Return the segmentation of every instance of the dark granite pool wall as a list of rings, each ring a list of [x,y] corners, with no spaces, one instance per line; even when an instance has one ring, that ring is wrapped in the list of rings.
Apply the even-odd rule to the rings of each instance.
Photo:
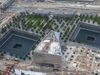
[[[10,29],[0,40],[0,50],[4,51],[5,52],[11,54],[9,55],[14,55],[20,57],[21,58],[25,58],[26,55],[32,50],[33,46],[35,46],[37,42],[40,38],[40,36],[36,34],[32,33],[27,33],[29,32],[22,31],[15,29]]]
[[[84,23],[80,22],[80,24],[79,22],[73,34],[72,35],[70,40],[73,41],[85,44],[90,45],[97,47],[100,47],[100,26],[90,25],[92,24]]]

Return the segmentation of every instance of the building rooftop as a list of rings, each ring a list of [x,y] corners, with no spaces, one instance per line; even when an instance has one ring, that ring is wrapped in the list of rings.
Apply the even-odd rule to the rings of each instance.
[[[55,55],[60,55],[61,48],[58,38],[59,40],[59,34],[60,36],[59,32],[58,34],[53,31],[51,31],[51,32],[47,34],[47,35],[40,43],[37,47],[36,46],[35,52],[41,52]]]

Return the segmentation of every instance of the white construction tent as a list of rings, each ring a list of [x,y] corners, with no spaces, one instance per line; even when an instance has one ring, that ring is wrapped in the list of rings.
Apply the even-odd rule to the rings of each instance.
[[[15,71],[17,75],[21,75],[21,73],[24,73],[26,75],[48,75],[46,73],[38,72],[28,71],[17,69]]]

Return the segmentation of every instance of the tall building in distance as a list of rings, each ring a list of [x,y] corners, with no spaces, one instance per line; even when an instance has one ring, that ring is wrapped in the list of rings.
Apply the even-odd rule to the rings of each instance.
[[[0,5],[0,9],[3,10],[7,9],[15,0],[4,0]]]

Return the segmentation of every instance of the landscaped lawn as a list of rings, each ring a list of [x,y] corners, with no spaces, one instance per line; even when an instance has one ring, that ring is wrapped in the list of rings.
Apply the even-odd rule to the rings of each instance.
[[[11,22],[9,24],[10,26],[24,30],[29,31],[35,32],[41,34],[39,35],[44,36],[47,29],[48,30],[52,30],[61,32],[61,37],[62,41],[65,41],[63,42],[67,41],[67,40],[70,35],[70,34],[75,26],[79,21],[88,22],[88,23],[92,22],[93,24],[97,23],[99,26],[100,22],[100,17],[97,15],[86,15],[88,14],[84,15],[81,15],[77,16],[79,15],[68,16],[64,15],[66,16],[57,15],[59,16],[55,15],[57,16],[54,15],[51,20],[49,17],[49,15],[42,15],[33,13],[31,14],[27,12],[21,12],[21,14],[17,16],[15,16],[13,17]]]

